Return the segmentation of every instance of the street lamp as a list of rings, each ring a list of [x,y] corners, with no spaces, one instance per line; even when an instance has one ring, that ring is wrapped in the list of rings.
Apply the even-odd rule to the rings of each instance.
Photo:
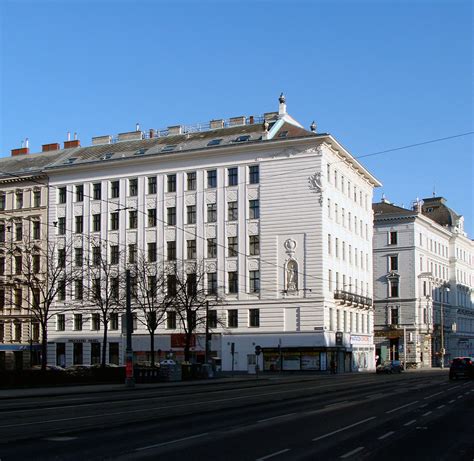
[[[440,352],[440,362],[441,360],[440,366],[443,370],[444,368],[444,359],[445,355],[444,340],[444,315],[443,308],[444,292],[449,293],[450,289],[448,285],[445,283],[440,286],[441,301],[440,302],[440,338],[441,342],[440,347],[441,345]]]

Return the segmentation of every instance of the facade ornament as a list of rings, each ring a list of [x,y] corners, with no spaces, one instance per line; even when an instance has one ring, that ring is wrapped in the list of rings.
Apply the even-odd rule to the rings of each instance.
[[[286,265],[286,285],[285,283],[286,292],[293,293],[298,291],[298,264],[294,259],[290,259]]]
[[[295,240],[291,239],[287,239],[284,243],[284,246],[287,254],[291,257],[292,257],[295,252],[297,246],[297,242]]]
[[[322,183],[322,176],[321,172],[317,172],[312,175],[308,177],[308,186],[310,190],[321,195],[319,197],[319,202],[322,207],[323,203],[323,195],[324,187]]]

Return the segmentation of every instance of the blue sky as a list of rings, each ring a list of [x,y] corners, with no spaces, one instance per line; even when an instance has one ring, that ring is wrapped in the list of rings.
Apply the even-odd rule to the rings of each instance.
[[[279,92],[286,93],[289,113],[307,127],[315,119],[319,131],[332,133],[355,157],[392,148],[473,131],[473,98],[472,77],[473,35],[472,6],[469,0],[329,1],[111,1],[48,1],[0,0],[1,56],[0,156],[5,156],[28,136],[32,152],[40,150],[41,144],[65,141],[67,131],[78,132],[82,145],[89,145],[93,136],[130,131],[138,121],[142,128],[161,128],[175,124],[189,124],[224,117],[258,114],[276,109]],[[471,239],[474,235],[473,208],[473,135],[362,159],[362,163],[385,184],[375,195],[378,200],[383,192],[394,203],[408,207],[415,198],[443,194],[452,208],[464,215]]]

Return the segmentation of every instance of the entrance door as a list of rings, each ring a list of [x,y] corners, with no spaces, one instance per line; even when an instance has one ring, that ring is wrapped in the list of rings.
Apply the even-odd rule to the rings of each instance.
[[[248,374],[256,374],[256,355],[254,354],[248,354],[247,357],[247,364]]]

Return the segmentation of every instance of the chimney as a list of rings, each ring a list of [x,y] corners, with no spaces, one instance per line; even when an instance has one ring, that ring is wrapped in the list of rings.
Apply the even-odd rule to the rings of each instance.
[[[22,148],[12,149],[11,151],[11,155],[14,156],[29,154],[29,148],[27,147],[20,147]]]
[[[282,116],[286,114],[286,99],[283,93],[281,93],[279,99],[279,113],[278,111],[279,116]]]
[[[60,149],[60,144],[58,143],[51,143],[47,144],[43,144],[42,147],[42,152],[55,151]]]
[[[210,120],[210,129],[212,130],[216,129],[220,129],[224,128],[224,121],[225,120],[221,119]]]
[[[182,134],[182,127],[181,125],[177,125],[175,126],[169,126],[168,129],[168,134],[171,135],[178,135]]]
[[[106,135],[102,136],[92,137],[92,145],[96,145],[111,144],[112,140],[112,137],[110,135]]]
[[[155,137],[155,129],[150,129],[149,132],[149,138],[151,139]]]
[[[234,117],[230,118],[229,122],[230,126],[234,126],[245,125],[246,123],[246,117],[244,116],[237,116],[239,117]]]
[[[80,141],[76,139],[72,140],[69,140],[68,138],[68,140],[64,142],[64,149],[66,149],[80,147]]]
[[[143,139],[143,133],[140,131],[133,131],[131,132],[119,133],[118,136],[118,141],[126,141],[139,140]]]

